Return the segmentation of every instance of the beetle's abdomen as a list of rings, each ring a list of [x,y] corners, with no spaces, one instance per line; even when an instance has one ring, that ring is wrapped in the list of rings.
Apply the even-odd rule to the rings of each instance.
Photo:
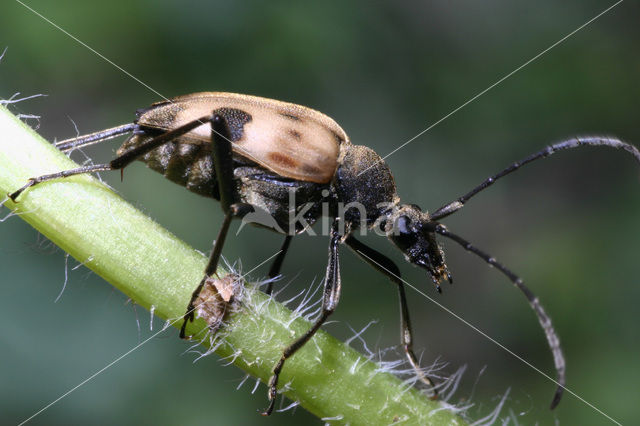
[[[219,191],[214,169],[210,146],[202,143],[192,143],[179,138],[163,145],[143,155],[139,160],[145,162],[149,168],[161,173],[170,180],[198,194],[219,200]],[[121,155],[151,139],[153,136],[141,134],[131,136],[118,150],[116,154]]]

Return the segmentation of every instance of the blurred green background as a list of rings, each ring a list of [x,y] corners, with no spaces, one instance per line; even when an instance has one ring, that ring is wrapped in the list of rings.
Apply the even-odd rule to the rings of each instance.
[[[300,103],[327,113],[340,123],[355,144],[365,144],[385,155],[612,4],[606,1],[532,2],[513,1],[365,2],[182,2],[139,0],[99,2],[28,0],[28,4],[166,97],[200,91],[231,91]],[[543,302],[561,337],[568,364],[568,388],[622,423],[637,422],[640,375],[639,301],[640,191],[637,166],[628,155],[608,149],[585,149],[558,155],[523,169],[479,196],[446,224],[517,271]],[[387,159],[403,199],[433,210],[470,189],[488,175],[554,141],[581,134],[611,134],[640,145],[638,114],[640,103],[640,8],[636,2],[625,2]],[[65,280],[65,255],[15,216],[0,224],[0,320],[0,423],[15,425],[150,335],[148,312],[131,306],[123,295],[70,258],[66,290],[55,304]],[[252,395],[253,379],[237,390],[244,373],[212,356],[197,362],[175,330],[168,330],[37,417],[32,424],[227,424],[321,424],[300,408],[264,419],[256,412],[267,404],[264,385]],[[161,98],[14,1],[7,0],[0,11],[0,48],[9,47],[0,65],[0,97],[41,93],[49,96],[14,105],[13,111],[41,115],[39,131],[50,140],[75,136],[72,119],[82,134],[132,121],[134,111]],[[443,360],[447,374],[466,364],[467,370],[452,402],[472,403],[469,415],[477,420],[491,411],[507,388],[511,390],[501,418],[511,416],[524,424],[611,424],[606,418],[568,393],[555,412],[547,410],[555,385],[417,293],[408,292],[422,365]],[[423,271],[410,267],[386,240],[372,235],[364,240],[398,261],[407,280],[551,376],[554,368],[542,331],[525,301],[503,276],[449,242],[443,242],[456,283],[437,296]],[[122,184],[117,173],[102,175],[120,194],[199,250],[208,251],[221,217],[219,205],[190,193],[137,164],[126,169]],[[343,339],[377,319],[364,335],[369,348],[383,349],[399,344],[399,321],[395,289],[383,278],[343,249],[343,298],[327,330]],[[295,240],[283,271],[292,295],[324,275],[327,238],[303,236]],[[225,258],[252,268],[280,248],[280,237],[263,229],[246,229],[225,245]],[[117,142],[85,150],[96,163],[112,158]],[[255,279],[267,274],[267,266],[252,275]]]

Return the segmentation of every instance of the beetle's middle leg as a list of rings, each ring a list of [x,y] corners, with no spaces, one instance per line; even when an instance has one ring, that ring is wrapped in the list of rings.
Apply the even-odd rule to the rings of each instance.
[[[401,339],[405,353],[410,363],[416,372],[419,379],[428,386],[428,389],[431,393],[430,398],[435,399],[438,395],[436,386],[430,378],[426,376],[421,368],[413,350],[413,344],[412,331],[407,301],[406,298],[404,285],[400,277],[400,271],[396,264],[390,259],[381,253],[369,247],[349,234],[345,242],[361,259],[386,276],[397,286],[399,294],[401,313]]]
[[[199,284],[193,292],[185,314],[183,323],[180,330],[180,338],[186,338],[186,325],[193,321],[195,308],[194,303],[201,291],[207,278],[216,273],[219,261],[231,221],[235,217],[241,217],[254,210],[250,204],[240,203],[237,189],[233,179],[233,164],[231,135],[225,118],[214,111],[210,120],[211,124],[212,156],[219,190],[221,206],[225,214],[225,218],[214,243],[213,248],[202,279]]]
[[[268,278],[272,279],[278,276],[280,272],[281,267],[288,250],[292,237],[291,235],[287,235],[278,254],[271,267],[268,274]],[[271,295],[273,288],[273,281],[270,281],[265,291],[266,295]]]
[[[338,245],[340,244],[342,237],[338,231],[338,222],[336,218],[334,222],[331,233],[331,239],[329,247],[329,259],[324,284],[322,308],[320,315],[310,329],[287,347],[285,348],[281,357],[274,367],[273,372],[268,384],[269,407],[261,414],[267,416],[271,414],[274,408],[277,391],[277,386],[280,373],[286,360],[290,357],[299,349],[304,346],[326,321],[337,305],[339,301],[341,290],[341,282],[339,266]]]

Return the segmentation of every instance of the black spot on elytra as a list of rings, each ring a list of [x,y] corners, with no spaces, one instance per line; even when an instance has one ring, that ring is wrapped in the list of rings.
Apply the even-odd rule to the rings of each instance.
[[[317,167],[306,163],[302,165],[302,170],[305,174],[309,175],[318,176],[323,174],[320,168]]]
[[[231,137],[231,141],[234,142],[239,141],[243,136],[245,124],[252,120],[252,116],[246,112],[238,109],[228,108],[221,108],[214,111],[214,113],[224,118],[227,124]]]
[[[297,141],[301,141],[302,137],[302,134],[296,130],[294,129],[289,129],[288,132],[289,136],[290,136]]]

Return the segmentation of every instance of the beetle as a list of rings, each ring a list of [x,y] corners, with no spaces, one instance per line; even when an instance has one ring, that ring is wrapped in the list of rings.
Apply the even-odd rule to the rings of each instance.
[[[186,339],[185,327],[194,317],[195,303],[205,283],[215,274],[232,218],[243,218],[260,211],[269,216],[271,229],[284,234],[284,242],[269,272],[269,278],[278,276],[292,238],[306,229],[324,215],[332,221],[321,312],[311,327],[286,347],[274,367],[268,386],[269,405],[262,415],[271,415],[275,402],[279,375],[287,359],[305,344],[327,320],[338,304],[341,288],[338,246],[345,244],[363,260],[388,278],[398,288],[401,316],[401,341],[407,358],[434,399],[437,395],[437,384],[420,370],[412,345],[412,331],[404,285],[398,267],[391,259],[356,239],[353,231],[364,228],[382,231],[403,254],[409,263],[424,269],[437,291],[441,292],[440,282],[453,281],[436,235],[450,239],[500,271],[524,294],[542,326],[554,359],[558,385],[551,404],[552,410],[560,402],[565,382],[565,361],[557,334],[539,300],[524,284],[521,278],[490,255],[448,229],[439,221],[460,210],[467,201],[503,177],[536,160],[548,157],[558,151],[584,146],[604,146],[626,150],[640,163],[640,152],[635,146],[611,137],[572,138],[550,145],[491,176],[462,196],[430,213],[413,204],[401,204],[391,171],[381,157],[368,147],[352,144],[344,130],[330,117],[307,107],[261,97],[221,92],[201,92],[169,99],[137,111],[134,122],[56,143],[59,149],[66,151],[131,133],[109,163],[87,166],[32,178],[21,188],[8,195],[14,202],[24,190],[36,184],[78,174],[122,169],[136,160],[146,162],[147,166],[195,193],[218,200],[225,215],[201,281],[194,290],[179,335]],[[304,225],[292,220],[292,212],[304,220]],[[353,209],[344,209],[344,205],[358,205]]]

